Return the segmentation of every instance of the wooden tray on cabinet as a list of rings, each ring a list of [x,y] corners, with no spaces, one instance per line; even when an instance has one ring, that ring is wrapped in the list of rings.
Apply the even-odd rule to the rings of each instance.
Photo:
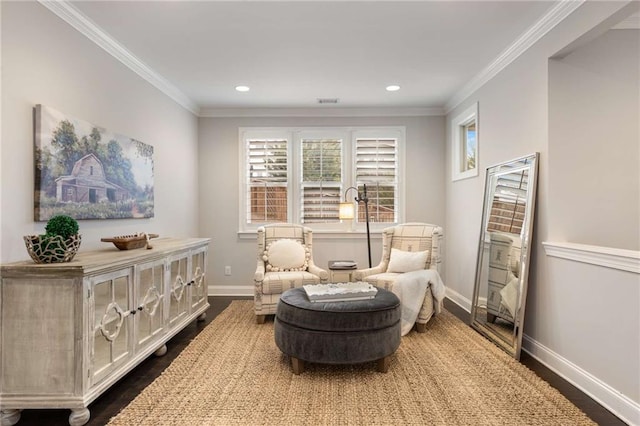
[[[148,244],[148,240],[159,237],[159,234],[147,233],[140,233],[138,234],[126,235],[107,238],[101,238],[101,242],[112,242],[118,249],[123,250],[128,250],[141,248],[146,246],[148,249],[153,248]]]

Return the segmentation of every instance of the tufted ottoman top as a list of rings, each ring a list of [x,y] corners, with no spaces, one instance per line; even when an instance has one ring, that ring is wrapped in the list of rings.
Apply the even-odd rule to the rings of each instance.
[[[401,313],[400,302],[396,295],[386,290],[379,288],[376,297],[372,299],[334,302],[310,302],[303,288],[294,288],[283,293],[277,307],[276,318],[280,321],[308,330],[339,332],[349,332],[381,329],[393,326],[399,322]]]

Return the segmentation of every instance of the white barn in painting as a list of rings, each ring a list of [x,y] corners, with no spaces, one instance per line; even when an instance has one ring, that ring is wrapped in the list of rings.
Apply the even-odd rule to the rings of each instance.
[[[63,176],[56,179],[56,197],[57,201],[70,202],[85,202],[94,203],[106,201],[123,201],[130,198],[128,191],[117,185],[106,180],[104,169],[101,161],[93,154],[88,154],[77,161],[74,165],[71,175]]]

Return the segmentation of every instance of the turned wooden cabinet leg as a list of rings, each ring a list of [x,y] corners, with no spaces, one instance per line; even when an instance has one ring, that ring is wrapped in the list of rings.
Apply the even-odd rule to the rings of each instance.
[[[16,424],[19,420],[21,415],[21,410],[17,409],[5,409],[1,411],[0,418],[0,424],[3,426],[12,426]]]
[[[390,355],[386,357],[382,358],[377,361],[377,370],[380,372],[385,373],[389,370],[390,362]]]
[[[154,353],[155,356],[159,357],[164,356],[167,352],[168,349],[167,348],[166,344],[161,347],[157,349]]]
[[[263,324],[265,323],[266,315],[256,315],[256,323],[259,324]]]
[[[83,408],[79,409],[72,409],[71,413],[69,417],[69,426],[81,426],[85,424],[89,421],[90,417],[90,412],[88,408]]]
[[[203,312],[202,314],[197,317],[197,321],[200,322],[205,321],[206,319],[206,312]]]
[[[291,357],[291,361],[292,369],[294,374],[298,375],[304,372],[304,361],[294,357]]]

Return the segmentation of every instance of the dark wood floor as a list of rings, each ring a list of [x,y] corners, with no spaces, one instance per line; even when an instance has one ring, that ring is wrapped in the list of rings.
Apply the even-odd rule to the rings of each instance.
[[[87,425],[93,426],[104,425],[133,399],[158,376],[200,331],[235,299],[242,299],[238,297],[210,297],[209,302],[211,306],[208,311],[206,320],[202,322],[194,322],[177,335],[167,344],[168,352],[162,357],[151,356],[108,390],[90,405],[91,418]],[[600,425],[612,426],[625,424],[589,397],[538,362],[523,351],[521,358],[521,362],[558,390],[596,422]],[[24,410],[17,426],[61,426],[68,425],[69,410]],[[463,321],[469,324],[469,313],[454,303],[446,299],[444,307]]]

